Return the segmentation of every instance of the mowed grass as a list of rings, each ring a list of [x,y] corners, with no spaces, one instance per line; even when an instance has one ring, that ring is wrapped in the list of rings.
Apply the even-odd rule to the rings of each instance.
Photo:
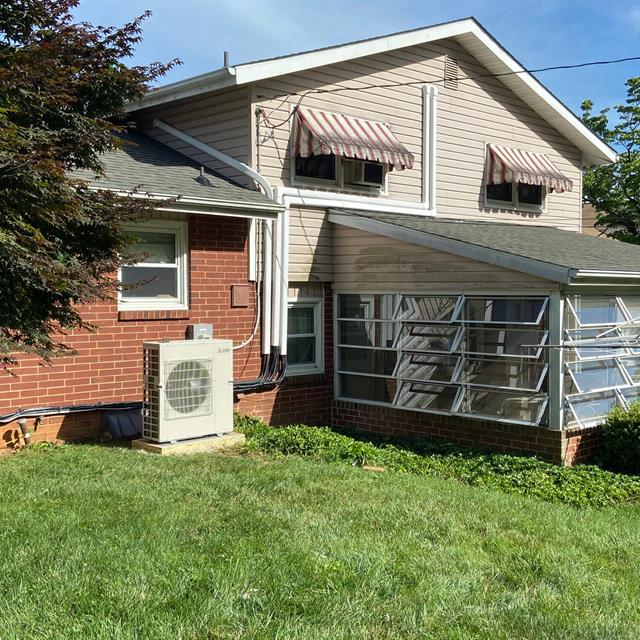
[[[179,639],[252,638],[313,639],[379,638],[514,639],[529,638],[632,639],[640,637],[640,509],[637,504],[601,510],[579,509],[449,481],[390,472],[377,473],[337,464],[320,463],[293,457],[269,459],[215,455],[163,458],[122,449],[79,445],[29,451],[0,459],[0,535],[5,547],[0,557],[0,635],[1,639]]]

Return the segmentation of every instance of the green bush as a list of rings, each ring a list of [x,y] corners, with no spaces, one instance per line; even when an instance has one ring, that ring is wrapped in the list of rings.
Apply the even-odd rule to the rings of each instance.
[[[619,406],[614,407],[607,417],[603,426],[604,439],[603,464],[608,468],[618,472],[640,474],[640,402],[634,402],[627,411]]]
[[[410,473],[444,479],[454,479],[468,484],[494,488],[512,494],[534,497],[552,502],[569,504],[575,506],[604,507],[640,499],[640,478],[613,473],[591,465],[581,465],[571,468],[563,467],[531,457],[489,453],[460,447],[440,440],[424,439],[418,442],[400,441],[372,441],[333,431],[329,428],[298,425],[282,427],[269,427],[259,419],[237,415],[235,429],[246,434],[246,450],[268,454],[297,455],[323,461],[347,463],[357,466],[374,465],[393,471]]]

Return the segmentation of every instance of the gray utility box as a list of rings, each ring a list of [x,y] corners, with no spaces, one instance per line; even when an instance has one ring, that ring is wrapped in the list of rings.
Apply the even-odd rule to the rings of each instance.
[[[200,323],[202,324],[196,324],[188,325],[187,330],[187,339],[192,340],[209,339],[213,339],[213,324]]]

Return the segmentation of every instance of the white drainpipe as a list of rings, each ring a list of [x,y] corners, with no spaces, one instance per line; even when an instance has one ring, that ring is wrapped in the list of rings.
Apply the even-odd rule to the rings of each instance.
[[[272,226],[272,220],[266,220],[263,227],[263,289],[262,326],[263,330],[262,349],[263,354],[269,354],[271,346],[276,346],[281,343],[283,332],[281,324],[282,300],[287,300],[286,289],[283,294],[283,281],[286,276],[281,269],[283,262],[280,252],[283,243],[281,227],[285,227],[278,218]],[[267,180],[258,172],[247,165],[182,131],[158,119],[153,119],[153,127],[164,131],[197,149],[235,169],[240,173],[252,179],[261,186],[267,198],[276,201],[273,189]],[[284,343],[286,353],[286,326],[285,324]],[[285,243],[288,247],[288,238]]]

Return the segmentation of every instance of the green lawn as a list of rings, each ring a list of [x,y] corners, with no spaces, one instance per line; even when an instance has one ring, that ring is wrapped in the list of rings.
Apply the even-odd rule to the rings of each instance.
[[[121,449],[87,445],[34,450],[0,459],[0,534],[5,546],[0,558],[0,637],[4,640],[91,638],[120,639],[308,638],[312,639],[381,638],[514,639],[525,638],[634,639],[640,637],[640,506],[636,504],[600,510],[581,509],[443,480],[393,472],[377,473],[338,464],[320,463],[294,457],[266,459],[210,455],[166,459]]]

